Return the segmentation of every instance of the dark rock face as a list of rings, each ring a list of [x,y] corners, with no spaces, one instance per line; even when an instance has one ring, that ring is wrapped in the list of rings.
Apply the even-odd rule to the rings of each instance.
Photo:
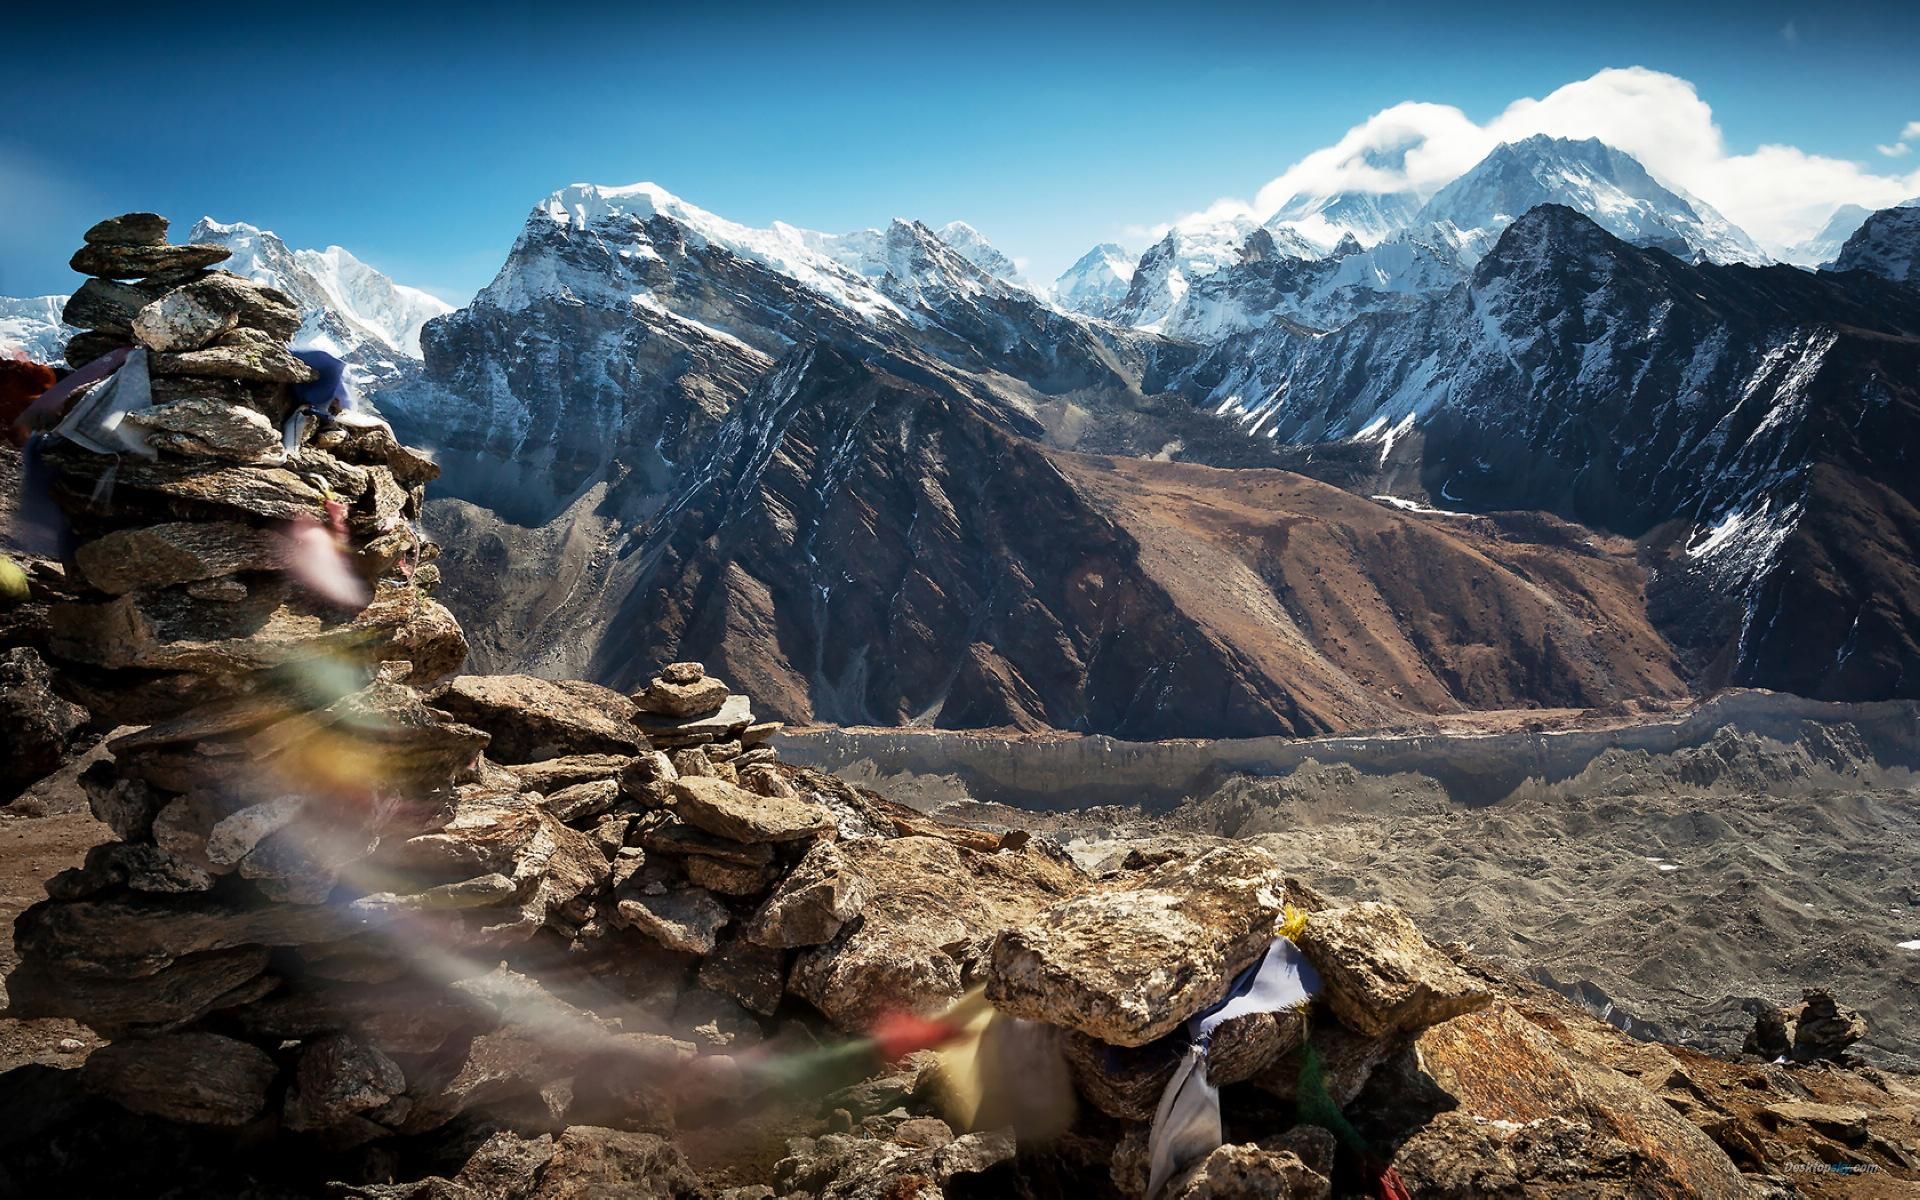
[[[86,710],[55,693],[52,673],[37,651],[25,645],[0,652],[0,728],[7,730],[9,751],[0,763],[0,804],[6,803],[35,782],[54,771],[78,748],[78,737],[90,718]]]
[[[1920,207],[1900,207],[1880,211],[1869,217],[1847,241],[1832,264],[1834,271],[1866,271],[1897,283],[1920,286]]]

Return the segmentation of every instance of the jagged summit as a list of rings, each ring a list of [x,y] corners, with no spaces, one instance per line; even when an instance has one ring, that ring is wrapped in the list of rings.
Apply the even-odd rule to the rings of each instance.
[[[1419,197],[1411,192],[1375,193],[1346,191],[1327,193],[1299,193],[1289,199],[1264,222],[1270,230],[1289,230],[1331,253],[1347,238],[1353,238],[1361,247],[1373,246],[1412,224],[1421,206]]]
[[[292,249],[274,233],[246,223],[224,223],[205,216],[190,231],[188,244],[221,246],[232,252],[223,269],[286,293],[301,310],[303,322],[293,344],[333,352],[378,378],[394,375],[401,360],[419,360],[421,332],[427,321],[454,311],[451,305],[419,289],[399,284],[337,245],[324,250]]]
[[[1845,242],[1831,266],[1837,271],[1864,270],[1898,283],[1920,285],[1920,207],[1900,206],[1870,215]]]
[[[1420,211],[1417,220],[1445,231],[1469,260],[1480,257],[1509,223],[1541,204],[1562,204],[1583,213],[1620,238],[1640,245],[1679,241],[1696,258],[1717,263],[1770,261],[1751,238],[1714,209],[1657,181],[1637,159],[1595,138],[1571,139],[1539,135],[1497,146],[1481,162],[1435,194]]]

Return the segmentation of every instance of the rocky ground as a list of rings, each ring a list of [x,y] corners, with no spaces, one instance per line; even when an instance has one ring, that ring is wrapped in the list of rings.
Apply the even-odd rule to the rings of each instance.
[[[1047,815],[969,799],[965,784],[950,776],[881,776],[865,765],[850,774],[950,820],[1050,832],[1090,863],[1108,862],[1135,848],[1195,835],[1252,840],[1330,896],[1390,900],[1438,937],[1460,941],[1526,975],[1563,985],[1591,1009],[1652,1036],[1722,1053],[1738,1051],[1758,1002],[1786,1003],[1806,984],[1829,986],[1869,1014],[1872,1028],[1861,1052],[1904,1070],[1920,1068],[1920,951],[1900,945],[1920,938],[1920,884],[1911,870],[1920,846],[1915,787],[1891,785],[1841,729],[1832,745],[1795,744],[1726,731],[1699,747],[1668,755],[1608,751],[1575,777],[1482,807],[1458,803],[1436,780],[1417,773],[1378,774],[1312,761],[1282,778],[1230,778],[1163,816],[1128,807]]]
[[[226,252],[166,244],[163,218],[135,213],[94,226],[73,265],[93,277],[69,306],[71,363],[128,350],[120,373],[80,406],[151,378],[154,395],[129,398],[111,450],[69,432],[46,455],[71,552],[34,563],[4,608],[5,718],[62,766],[11,800],[0,823],[0,900],[13,915],[1,1041],[0,1195],[324,1196],[376,1200],[548,1200],[625,1195],[729,1200],[1019,1196],[1199,1200],[1376,1195],[1786,1196],[1911,1186],[1920,1175],[1913,1082],[1854,1056],[1869,1022],[1826,990],[1757,1013],[1749,1061],[1728,1062],[1639,1042],[1460,944],[1437,945],[1330,841],[1258,843],[1379,786],[1303,768],[1284,780],[1229,784],[1150,829],[1116,830],[1115,813],[1082,813],[1070,842],[961,805],[949,821],[781,758],[750,697],[695,662],[660,663],[628,694],[578,680],[461,673],[467,640],[434,594],[436,549],[415,527],[436,465],[328,391],[322,367],[287,354],[287,298],[210,268]],[[1746,749],[1720,747],[1674,775],[1676,789],[1742,772]],[[1416,780],[1387,789],[1393,803],[1448,818]],[[1870,811],[1854,831],[1902,850],[1896,823]],[[1492,828],[1478,854],[1496,864],[1523,829]]]

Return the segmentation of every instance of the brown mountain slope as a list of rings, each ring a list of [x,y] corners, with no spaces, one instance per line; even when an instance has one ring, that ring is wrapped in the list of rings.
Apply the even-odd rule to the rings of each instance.
[[[1632,545],[1542,516],[1475,518],[1409,513],[1288,472],[1264,470],[1225,471],[1185,464],[1056,454],[1054,460],[1084,495],[1140,544],[1142,566],[1190,618],[1289,691],[1312,721],[1332,729],[1395,723],[1417,714],[1534,706],[1588,707],[1631,696],[1676,696],[1684,692],[1672,652],[1644,617],[1643,574],[1632,560]]]

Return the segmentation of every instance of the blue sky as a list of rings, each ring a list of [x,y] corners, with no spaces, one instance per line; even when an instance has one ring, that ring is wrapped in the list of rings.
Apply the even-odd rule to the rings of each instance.
[[[1725,144],[1724,170],[1693,140],[1650,149],[1654,169],[1747,203],[1756,186],[1773,198],[1752,219],[1787,229],[1812,209],[1857,194],[1887,195],[1915,173],[1920,137],[1895,157],[1903,128],[1920,117],[1920,4],[1683,6],[1622,1],[1571,13],[1562,5],[1208,4],[705,6],[698,12],[641,5],[258,5],[230,24],[205,7],[95,5],[9,17],[11,43],[46,50],[12,57],[0,101],[0,295],[71,291],[65,260],[93,219],[133,208],[167,213],[181,233],[201,214],[271,227],[295,246],[342,245],[396,278],[461,302],[491,277],[533,203],[566,183],[654,181],[733,220],[847,230],[906,215],[936,223],[964,218],[1047,279],[1097,241],[1139,243],[1151,228],[1229,197],[1252,198],[1291,165],[1381,110],[1410,99],[1451,106],[1485,126],[1521,97],[1540,97],[1610,67],[1640,66],[1690,82]],[[1816,162],[1751,154],[1764,143],[1795,147]],[[1657,140],[1673,122],[1657,115],[1643,135]]]

